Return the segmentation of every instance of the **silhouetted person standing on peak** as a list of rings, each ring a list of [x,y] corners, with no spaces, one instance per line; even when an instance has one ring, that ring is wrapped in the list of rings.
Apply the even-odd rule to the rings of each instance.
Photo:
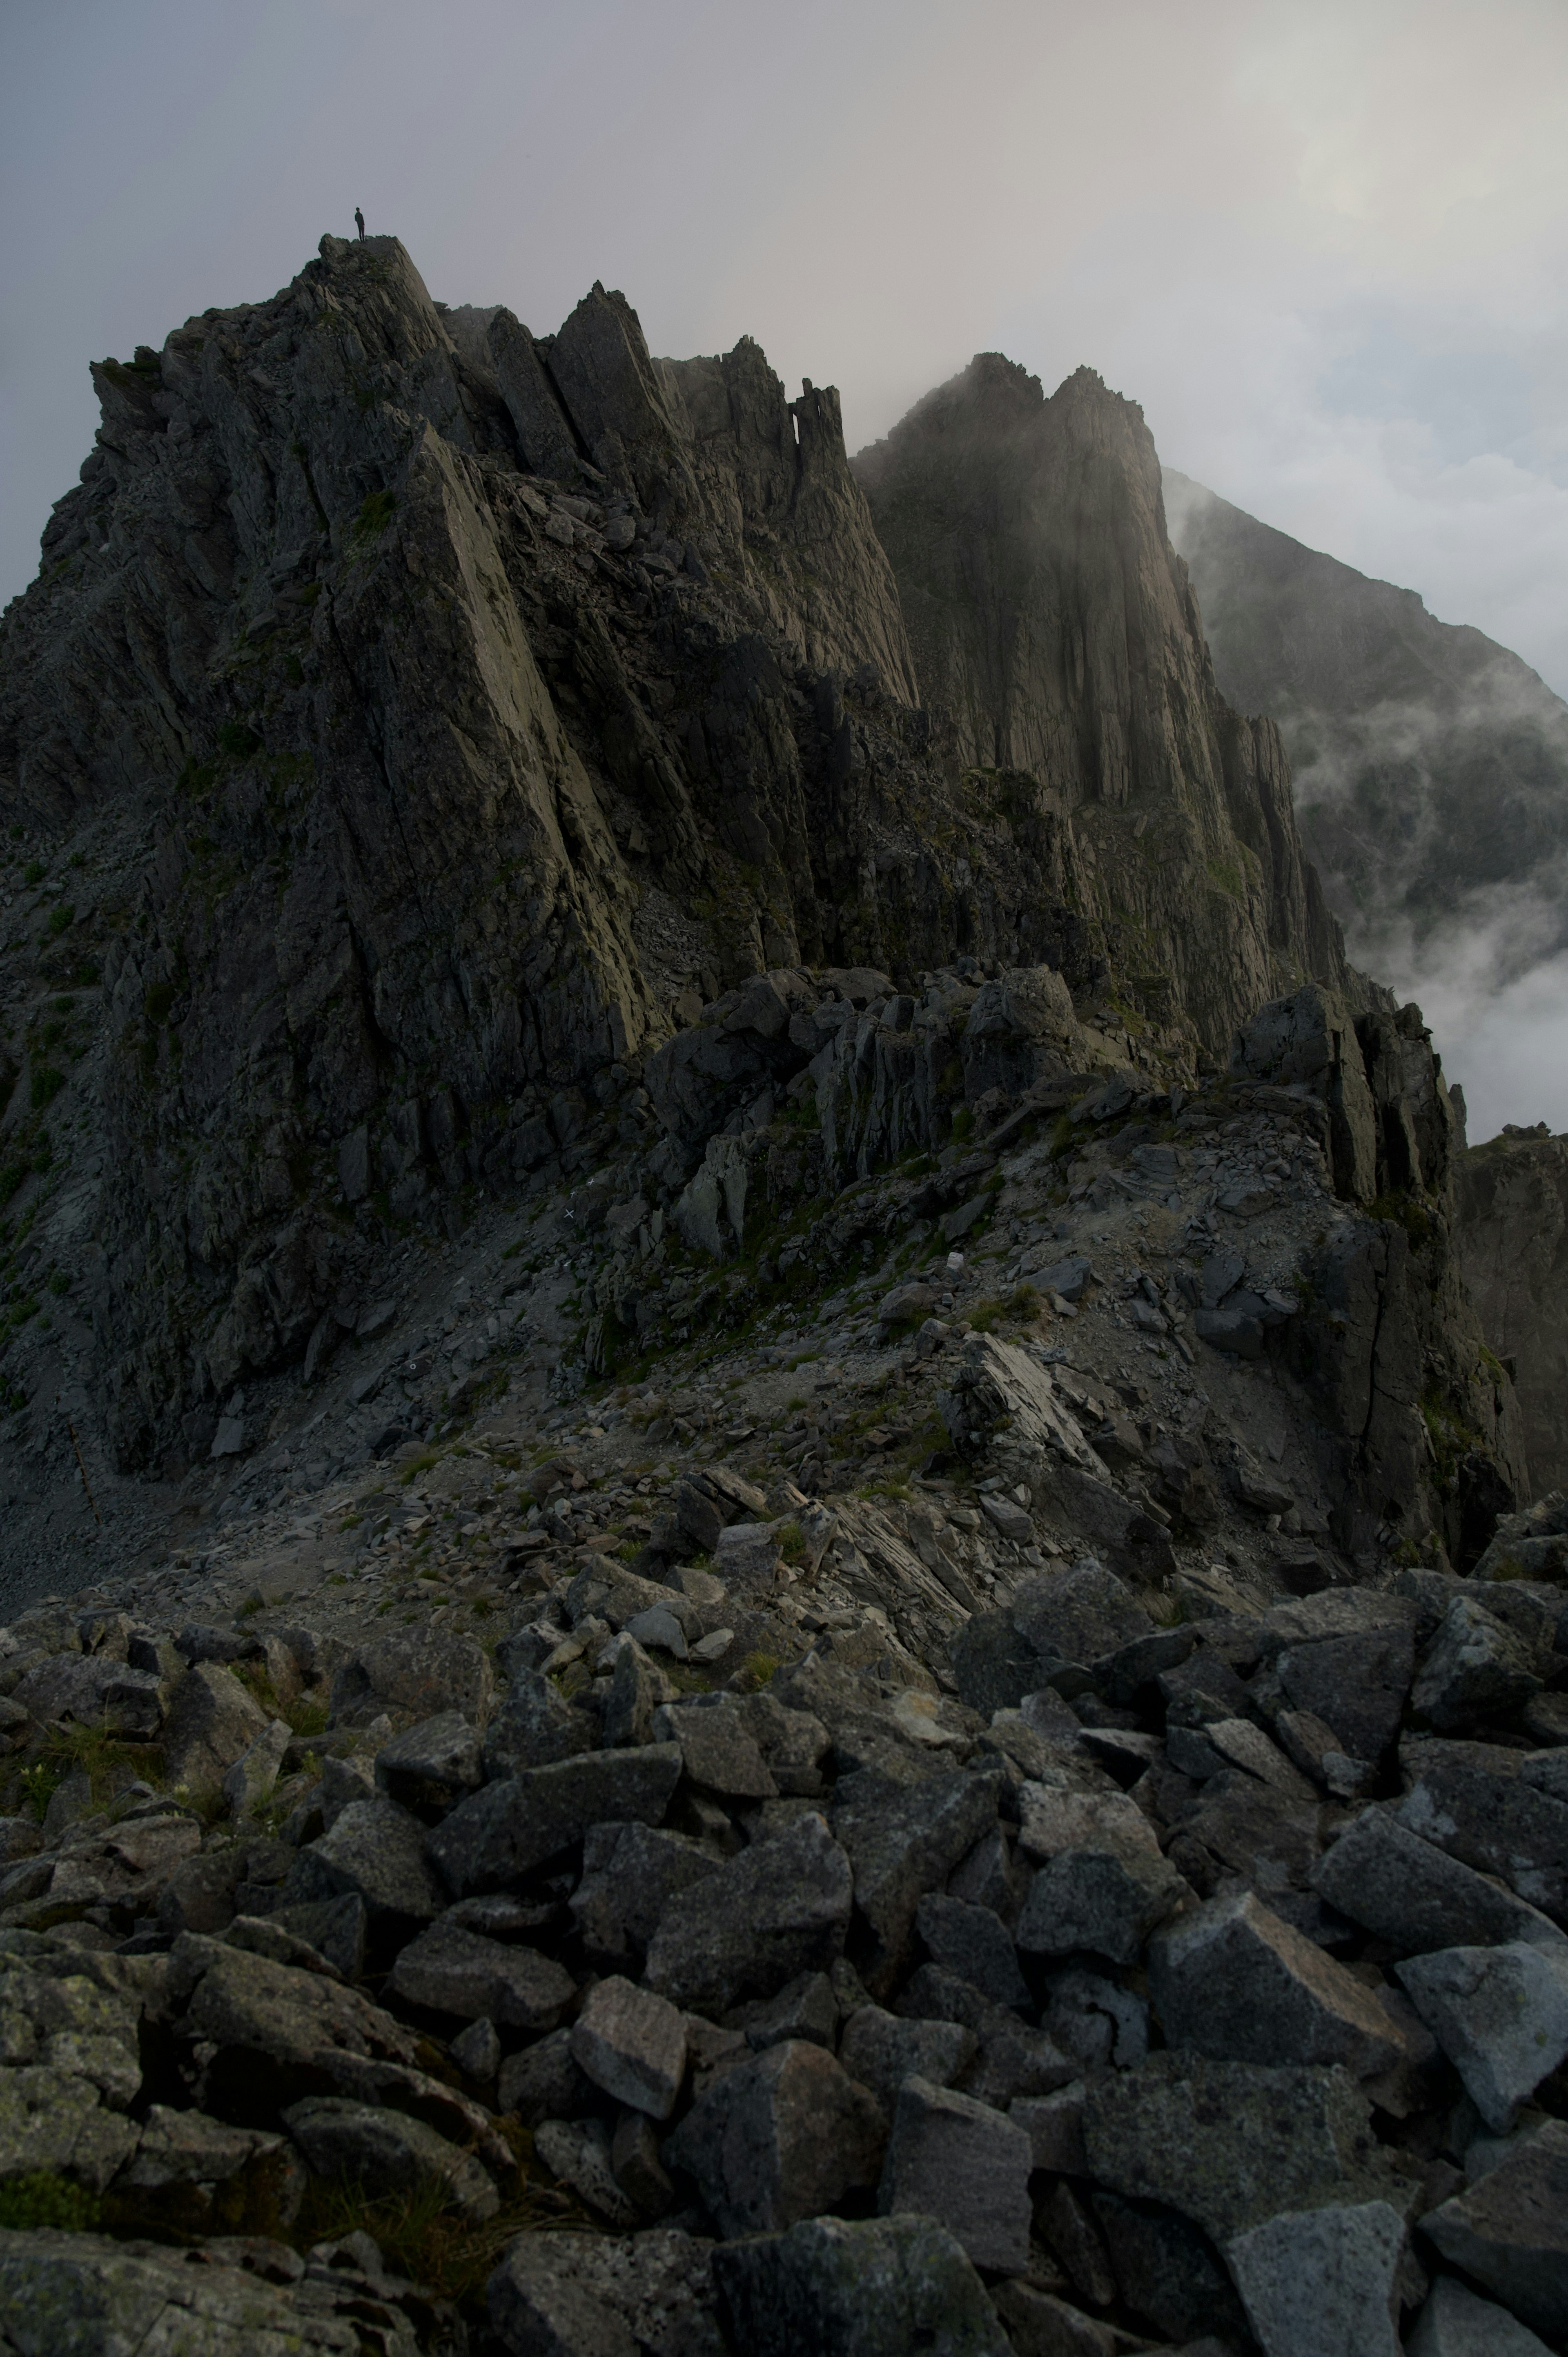
[[[361,210],[356,206],[354,217],[357,226],[359,240],[363,241],[365,237],[365,225],[364,217]]]

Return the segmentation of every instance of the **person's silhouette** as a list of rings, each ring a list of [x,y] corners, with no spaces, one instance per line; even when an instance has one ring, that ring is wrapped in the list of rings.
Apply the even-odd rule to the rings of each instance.
[[[365,225],[364,217],[361,210],[356,206],[354,216],[360,240],[363,241],[365,234]]]

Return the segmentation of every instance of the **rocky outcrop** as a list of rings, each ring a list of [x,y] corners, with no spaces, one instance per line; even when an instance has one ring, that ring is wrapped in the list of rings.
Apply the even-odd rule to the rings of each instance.
[[[945,725],[920,712],[898,588],[842,444],[835,395],[809,386],[792,404],[750,341],[719,360],[655,361],[624,298],[596,287],[555,336],[535,338],[505,310],[444,312],[395,240],[334,241],[272,302],[209,314],[94,375],[104,415],[95,449],[48,528],[40,578],[4,619],[0,807],[61,866],[37,902],[47,928],[15,943],[35,989],[72,985],[72,1058],[97,1042],[79,1071],[50,1064],[43,1006],[10,1039],[5,1185],[24,1217],[59,1194],[78,1120],[104,1141],[70,1217],[102,1250],[93,1278],[118,1461],[143,1469],[208,1447],[237,1387],[355,1329],[387,1222],[446,1221],[465,1188],[503,1189],[572,1172],[644,1133],[643,1059],[732,985],[795,963],[883,971],[906,992],[954,954],[1058,972],[1079,1015],[1194,1029],[1213,1047],[1293,959],[1315,955],[1265,737],[1222,716],[1186,653],[1147,712],[1135,648],[1173,620],[1158,598],[1083,679],[1031,678],[1029,694],[1063,692],[1062,740],[1104,740],[1091,813],[1060,766],[979,782],[963,773]],[[1069,404],[1103,498],[1143,514],[1151,459],[1106,395],[1079,388]],[[1187,877],[1182,908],[1112,883],[1126,863],[1093,813],[1131,827],[1132,873]],[[874,1157],[890,1138],[843,1108],[834,1154]]]
[[[1525,662],[1477,630],[1439,622],[1415,592],[1372,579],[1259,522],[1190,479],[1166,469],[1163,479],[1173,541],[1189,567],[1220,687],[1242,712],[1265,713],[1277,724],[1291,760],[1301,834],[1359,958],[1374,963],[1384,942],[1397,947],[1466,917],[1487,927],[1504,976],[1548,957],[1561,945],[1562,883],[1568,854],[1568,709]],[[1499,893],[1508,894],[1509,924],[1498,928]]]
[[[1568,1138],[1551,1136],[1543,1123],[1531,1129],[1508,1125],[1497,1137],[1455,1157],[1456,1244],[1462,1274],[1489,1346],[1510,1372],[1520,1404],[1531,1496],[1568,1485]]]
[[[1287,762],[1272,725],[1240,719],[1218,692],[1187,576],[1166,535],[1158,459],[1140,410],[1081,369],[1047,400],[1036,378],[993,352],[926,397],[889,436],[854,460],[896,574],[924,698],[951,711],[961,758],[983,774],[974,790],[995,800],[1021,841],[1059,842],[1074,870],[1064,898],[1126,931],[1129,969],[1159,974],[1208,1036],[1223,1035],[1262,1000],[1300,979],[1344,982],[1342,947],[1294,829]]]

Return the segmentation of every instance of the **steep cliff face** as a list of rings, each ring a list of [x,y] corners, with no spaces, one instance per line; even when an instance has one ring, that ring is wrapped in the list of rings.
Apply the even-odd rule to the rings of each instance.
[[[1531,1497],[1568,1487],[1568,1137],[1552,1137],[1543,1123],[1530,1131],[1509,1125],[1499,1136],[1456,1157],[1457,1245],[1462,1274],[1492,1350],[1510,1365],[1520,1403]]]
[[[1266,713],[1278,724],[1291,759],[1301,832],[1335,912],[1351,931],[1354,953],[1369,962],[1391,934],[1423,933],[1465,914],[1495,916],[1498,891],[1530,893],[1530,922],[1522,923],[1518,901],[1497,947],[1502,968],[1518,970],[1562,946],[1563,879],[1568,869],[1568,708],[1520,659],[1475,630],[1441,623],[1414,592],[1374,579],[1263,524],[1187,478],[1166,469],[1164,479],[1173,539],[1192,571],[1219,683],[1242,711]]]
[[[1093,866],[1096,908],[1171,975],[1177,996],[1210,1038],[1221,1039],[1264,997],[1307,976],[1343,983],[1343,950],[1295,832],[1286,762],[1272,725],[1240,719],[1218,693],[1186,572],[1166,539],[1158,460],[1140,411],[1081,369],[1047,401],[1036,379],[997,354],[982,354],[854,463],[895,569],[924,697],[952,711],[962,759],[980,769],[1027,772],[1027,799],[1043,820],[1069,821],[1082,856]]]

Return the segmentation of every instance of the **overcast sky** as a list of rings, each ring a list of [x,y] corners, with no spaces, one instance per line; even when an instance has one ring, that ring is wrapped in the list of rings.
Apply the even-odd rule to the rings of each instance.
[[[980,348],[1000,348],[1053,384],[1083,361],[1144,405],[1163,457],[1263,519],[1363,569],[1418,589],[1442,619],[1480,625],[1568,690],[1568,8],[1562,0],[8,0],[0,34],[0,600],[26,585],[49,505],[73,482],[96,424],[88,361],[154,344],[194,311],[271,295],[362,204],[371,228],[401,235],[435,294],[450,303],[505,301],[538,331],[551,330],[596,277],[627,292],[656,350],[684,356],[756,335],[792,389],[801,374],[840,385],[851,447],[874,437]],[[1549,1118],[1568,1127],[1568,1054]]]

